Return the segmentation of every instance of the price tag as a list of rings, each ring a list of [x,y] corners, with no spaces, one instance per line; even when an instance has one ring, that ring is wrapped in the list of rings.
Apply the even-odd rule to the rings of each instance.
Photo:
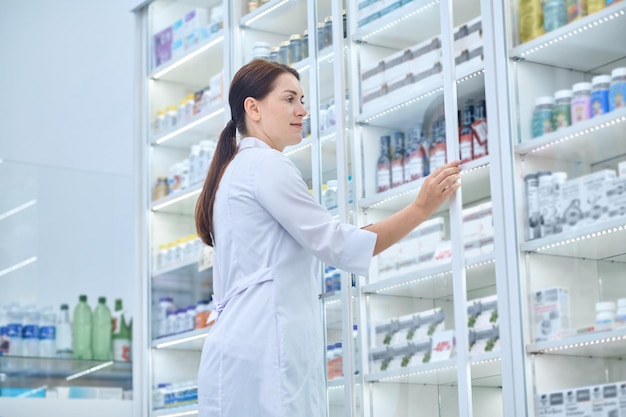
[[[198,271],[200,272],[208,269],[213,266],[213,248],[209,246],[204,246],[200,254],[198,265]]]
[[[430,362],[435,362],[450,359],[455,343],[453,330],[447,330],[443,331],[435,332],[432,338],[432,350]]]

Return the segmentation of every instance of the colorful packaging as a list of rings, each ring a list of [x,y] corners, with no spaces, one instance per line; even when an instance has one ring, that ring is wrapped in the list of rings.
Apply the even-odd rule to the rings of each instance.
[[[524,43],[543,35],[545,32],[543,25],[543,12],[540,0],[519,0],[518,9],[519,22],[520,34],[519,32],[520,43]]]

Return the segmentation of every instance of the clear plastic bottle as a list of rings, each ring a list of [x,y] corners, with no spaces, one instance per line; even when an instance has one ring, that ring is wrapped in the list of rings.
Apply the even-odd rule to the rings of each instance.
[[[73,314],[73,321],[72,325],[73,333],[73,358],[78,359],[91,360],[93,356],[92,345],[92,328],[93,324],[92,317],[92,313],[91,309],[87,303],[87,295],[79,295],[79,302],[75,308]]]
[[[93,349],[93,359],[105,361],[111,359],[112,355],[112,318],[110,310],[106,304],[106,297],[99,297],[98,304],[94,310],[93,315],[92,347]]]
[[[8,317],[7,334],[10,341],[9,351],[9,355],[14,356],[23,356],[23,337],[24,313],[21,307],[16,304],[14,304],[9,307]]]
[[[72,326],[69,314],[69,308],[67,304],[62,304],[60,307],[60,312],[58,318],[57,327],[56,350],[57,356],[63,358],[72,358]]]
[[[51,307],[47,307],[40,313],[39,338],[39,356],[50,358],[56,356],[56,316]]]
[[[26,309],[24,317],[23,336],[22,334],[23,342],[23,356],[32,357],[39,357],[39,326],[40,316],[39,312],[34,305],[29,305]]]

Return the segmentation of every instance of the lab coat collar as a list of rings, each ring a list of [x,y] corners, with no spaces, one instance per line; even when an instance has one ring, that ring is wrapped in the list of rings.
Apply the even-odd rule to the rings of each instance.
[[[241,140],[239,146],[239,151],[243,150],[243,149],[256,147],[257,148],[262,148],[271,149],[271,147],[266,143],[259,139],[255,137],[246,137],[242,139]]]

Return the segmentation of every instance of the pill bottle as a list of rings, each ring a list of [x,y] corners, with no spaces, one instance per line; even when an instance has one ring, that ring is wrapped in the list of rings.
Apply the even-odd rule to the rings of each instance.
[[[255,42],[253,46],[252,58],[255,59],[269,59],[270,55],[270,44],[266,42]]]
[[[300,34],[295,34],[290,36],[288,47],[288,62],[290,65],[298,62],[303,59],[302,52],[302,38]]]
[[[536,138],[553,131],[553,115],[554,99],[548,95],[543,97],[540,97],[535,100],[535,105],[532,118],[532,137]]]
[[[277,62],[283,64],[287,65],[288,63],[288,57],[289,41],[284,41],[286,42],[281,42],[279,48],[277,55]]]
[[[556,130],[562,129],[571,125],[571,108],[572,90],[560,90],[555,93],[555,102],[553,110],[553,119],[554,117],[553,125]]]
[[[613,70],[611,74],[611,81],[609,95],[609,111],[612,111],[618,108],[626,107],[626,67],[620,67]]]
[[[607,75],[600,75],[592,78],[591,106],[592,116],[593,117],[599,116],[605,114],[609,111],[609,92],[611,81],[611,76]]]
[[[591,118],[591,93],[592,87],[591,83],[586,82],[582,82],[573,85],[572,89],[571,112],[571,117],[572,125]]]

